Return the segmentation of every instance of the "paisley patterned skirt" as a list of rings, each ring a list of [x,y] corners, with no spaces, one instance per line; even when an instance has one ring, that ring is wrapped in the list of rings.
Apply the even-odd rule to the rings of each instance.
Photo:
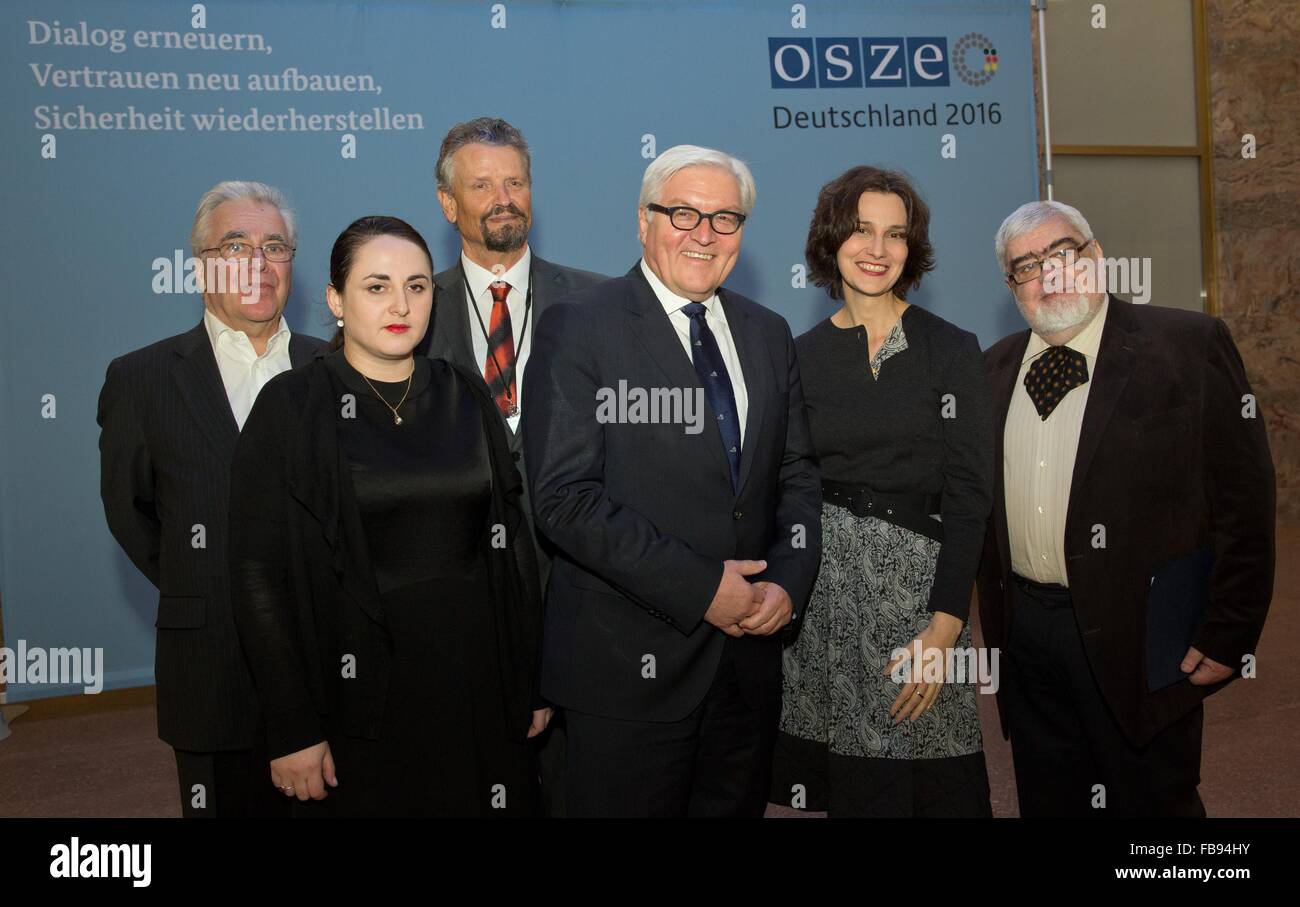
[[[883,672],[894,649],[907,646],[929,623],[928,602],[941,543],[901,527],[823,503],[823,560],[808,608],[783,653],[783,707],[775,759],[771,802],[841,815],[990,815],[989,793],[976,700],[977,683],[944,683],[936,703],[917,721],[895,723],[888,712],[901,687]],[[956,645],[970,647],[972,636],[967,622]]]

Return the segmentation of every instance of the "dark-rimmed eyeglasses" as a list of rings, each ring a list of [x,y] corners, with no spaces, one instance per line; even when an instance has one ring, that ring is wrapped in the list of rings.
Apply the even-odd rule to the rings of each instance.
[[[647,210],[668,215],[672,225],[679,230],[688,231],[695,229],[703,219],[708,219],[714,232],[723,235],[735,234],[747,219],[747,215],[727,210],[706,213],[692,207],[683,205],[667,207],[652,203],[646,205]]]
[[[1007,279],[1017,285],[1024,285],[1042,276],[1044,266],[1063,268],[1074,263],[1078,254],[1095,240],[1089,239],[1077,246],[1066,245],[1052,251],[1042,258],[1032,258],[1022,262],[1004,275]]]
[[[235,260],[250,259],[255,250],[260,250],[265,259],[272,262],[287,262],[293,258],[296,248],[283,241],[273,241],[257,246],[243,239],[233,239],[214,247],[200,250],[200,254],[215,251],[219,252],[222,258]]]

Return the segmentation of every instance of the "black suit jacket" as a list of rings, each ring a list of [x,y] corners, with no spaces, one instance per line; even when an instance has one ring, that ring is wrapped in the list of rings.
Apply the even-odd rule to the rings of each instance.
[[[463,265],[458,255],[456,265],[435,275],[434,317],[424,349],[430,357],[444,359],[482,378],[484,363],[475,361],[472,337],[482,329],[468,310]],[[553,264],[537,256],[534,251],[532,255],[532,323],[524,340],[525,346],[537,347],[535,332],[542,316],[555,302],[576,291],[606,280],[608,276]],[[522,420],[517,431],[512,431],[505,418],[501,417],[513,458],[524,479],[524,495],[522,506],[536,543],[544,584],[549,572],[550,552],[544,542],[537,538],[531,507],[522,439]],[[523,381],[529,381],[535,359],[535,352],[530,355]],[[522,403],[527,404],[527,394],[522,381],[518,389]]]
[[[340,733],[372,739],[380,737],[389,678],[390,633],[376,584],[348,466],[338,435],[341,404],[325,358],[278,376],[264,387],[241,435],[232,466],[230,564],[235,621],[254,676],[265,716],[269,758],[293,753]],[[450,363],[435,362],[432,381],[457,381],[474,394],[482,412],[492,467],[491,523],[505,526],[508,545],[499,549],[483,538],[494,595],[482,606],[494,609],[506,723],[523,739],[535,707],[541,607],[531,535],[522,529],[522,483],[511,461],[499,417],[483,382]],[[354,676],[343,677],[343,657],[353,658]]]
[[[1215,556],[1206,611],[1191,644],[1212,659],[1240,671],[1243,655],[1254,652],[1271,599],[1274,570],[1275,480],[1262,414],[1242,418],[1250,388],[1239,354],[1223,321],[1197,313],[1126,302],[1112,296],[1093,374],[1073,473],[1064,542],[1069,584],[1080,631],[1098,686],[1127,737],[1138,747],[1223,685],[1195,686],[1185,681],[1148,693],[1145,657],[1146,610],[1151,579],[1160,567],[1209,544]],[[1027,329],[1000,341],[985,352],[996,421],[995,505],[986,537],[978,585],[985,644],[1004,648],[1012,607],[1012,576],[1004,489],[1003,438],[1011,394],[1024,392],[1016,382],[1030,333]],[[1095,526],[1105,526],[1105,547],[1094,546]]]
[[[227,558],[227,510],[231,459],[239,433],[203,321],[194,328],[111,361],[99,399],[101,494],[109,528],[129,558],[159,590],[155,669],[159,736],[178,750],[209,751],[253,748],[258,716],[252,682],[237,638],[231,613]],[[327,350],[324,340],[292,333],[289,348],[291,363],[298,366]]]
[[[537,527],[559,550],[549,581],[543,648],[542,693],[550,700],[574,710],[615,718],[670,722],[684,717],[702,700],[715,676],[726,635],[702,620],[721,579],[724,559],[768,559],[766,572],[749,578],[780,583],[799,610],[812,589],[820,557],[820,480],[813,456],[793,340],[785,319],[741,295],[719,291],[739,356],[749,400],[738,491],[733,491],[728,463],[712,410],[705,410],[702,433],[688,435],[681,424],[601,424],[595,416],[599,388],[699,388],[697,375],[668,317],[637,265],[628,275],[588,288],[553,306],[539,322],[523,419]],[[780,696],[780,648],[776,636],[732,639],[741,685],[754,705]]]

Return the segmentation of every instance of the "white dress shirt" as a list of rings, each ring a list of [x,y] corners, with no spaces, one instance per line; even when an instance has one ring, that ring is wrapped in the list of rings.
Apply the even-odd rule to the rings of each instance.
[[[1014,572],[1035,582],[1069,585],[1064,552],[1064,532],[1081,425],[1096,372],[1099,346],[1109,305],[1108,296],[1088,326],[1065,345],[1085,355],[1090,380],[1070,390],[1043,421],[1023,384],[1029,365],[1050,346],[1036,333],[1031,334],[1012,394],[1004,432],[1004,483],[1010,553]]]
[[[736,347],[730,331],[723,305],[716,294],[701,302],[706,308],[706,323],[716,340],[732,385],[743,448],[747,420],[748,400],[746,387]],[[693,301],[673,294],[656,275],[643,258],[639,264],[669,318],[690,361],[694,362],[691,344],[690,317],[681,309]]]
[[[490,291],[490,284],[500,279],[510,284],[511,288],[507,296],[506,304],[510,319],[516,360],[515,375],[515,402],[521,412],[506,419],[511,431],[517,431],[522,412],[525,369],[531,348],[532,326],[524,333],[526,307],[531,265],[531,249],[526,246],[523,256],[499,278],[462,254],[461,261],[472,298],[466,301],[473,351],[478,370],[486,378],[485,369],[488,357],[487,333],[491,328],[491,314],[494,303]],[[532,322],[535,313],[529,313],[527,321]]]
[[[286,320],[281,316],[277,331],[269,338],[264,353],[259,357],[245,332],[230,328],[209,310],[205,309],[204,322],[214,353],[229,403],[238,426],[241,430],[262,387],[273,377],[291,368],[289,345],[291,333]]]

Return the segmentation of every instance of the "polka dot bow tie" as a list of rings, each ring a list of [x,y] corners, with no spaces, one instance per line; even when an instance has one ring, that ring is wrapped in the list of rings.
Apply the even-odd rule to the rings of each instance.
[[[1062,345],[1051,347],[1031,363],[1024,380],[1024,385],[1042,420],[1046,419],[1070,390],[1089,381],[1086,359],[1083,353]]]

